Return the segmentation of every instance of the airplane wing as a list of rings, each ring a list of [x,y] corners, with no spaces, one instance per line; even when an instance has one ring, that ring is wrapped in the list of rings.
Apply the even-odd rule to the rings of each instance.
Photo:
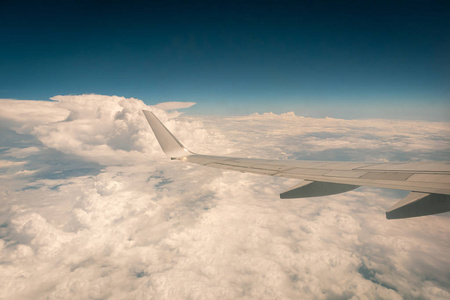
[[[279,194],[282,199],[324,196],[346,192],[361,186],[367,186],[411,191],[408,196],[391,207],[386,213],[387,219],[394,219],[414,217],[435,214],[450,211],[450,162],[423,162],[373,163],[318,161],[283,160],[254,159],[196,154],[186,149],[176,138],[156,117],[151,111],[143,111],[163,151],[172,159],[198,164],[210,167],[271,176],[302,179],[299,184]]]

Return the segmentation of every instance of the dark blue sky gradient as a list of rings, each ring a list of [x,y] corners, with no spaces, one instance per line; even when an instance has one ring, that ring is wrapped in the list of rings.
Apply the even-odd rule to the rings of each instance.
[[[276,112],[295,111],[298,115],[355,118],[375,117],[450,120],[450,4],[446,1],[408,1],[391,3],[387,1],[316,1],[312,3],[299,1],[259,1],[241,3],[237,1],[208,1],[187,3],[178,1],[99,1],[3,1],[0,22],[1,45],[0,50],[0,98],[31,99],[46,99],[59,94],[95,93],[140,98],[149,104],[165,101],[193,101],[199,103],[189,113],[236,114],[271,111]]]

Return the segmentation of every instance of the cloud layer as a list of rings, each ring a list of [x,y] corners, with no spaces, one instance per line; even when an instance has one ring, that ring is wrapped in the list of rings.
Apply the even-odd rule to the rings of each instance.
[[[290,113],[280,115],[270,114],[228,118],[217,118],[182,116],[177,110],[194,104],[176,102],[147,106],[141,100],[99,95],[55,96],[53,102],[1,100],[0,118],[2,145],[0,156],[1,207],[0,212],[0,299],[71,299],[75,298],[128,299],[136,298],[173,299],[275,299],[354,299],[450,298],[450,264],[448,227],[450,220],[446,215],[391,221],[385,220],[384,211],[404,196],[404,192],[364,188],[336,196],[302,199],[280,200],[277,194],[297,181],[219,170],[171,161],[164,156],[140,110],[151,109],[187,147],[194,152],[266,158],[287,158],[384,161],[389,160],[449,160],[450,128],[448,123],[383,120],[351,120],[302,118]]]

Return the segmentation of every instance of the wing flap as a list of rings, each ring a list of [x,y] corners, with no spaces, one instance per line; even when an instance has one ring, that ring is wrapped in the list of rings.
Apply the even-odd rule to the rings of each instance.
[[[322,182],[305,180],[280,194],[280,198],[283,199],[299,198],[314,197],[325,196],[337,194],[342,193],[358,188],[360,186],[332,183]]]
[[[432,194],[416,192],[412,192],[406,197],[397,203],[389,209],[386,213],[387,219],[395,219],[415,217],[436,214],[445,212],[450,211],[450,196],[446,195],[438,194]]]

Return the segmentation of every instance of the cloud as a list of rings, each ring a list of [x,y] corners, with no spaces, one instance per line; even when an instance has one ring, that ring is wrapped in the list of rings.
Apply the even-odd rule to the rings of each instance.
[[[197,103],[191,102],[163,102],[165,103],[160,103],[152,107],[163,110],[172,110],[179,109],[188,108],[196,104]]]
[[[140,110],[151,109],[188,148],[196,152],[271,158],[297,158],[354,160],[361,157],[381,161],[394,157],[431,160],[448,157],[450,146],[449,124],[445,123],[381,120],[350,120],[305,118],[289,114],[279,115],[269,114],[227,118],[182,116],[172,109],[189,107],[182,104],[148,106],[138,99],[99,95],[55,96],[53,102],[27,102],[32,119],[15,115],[29,112],[24,102],[8,102],[10,114],[1,114],[2,121],[12,133],[0,154],[2,169],[8,176],[0,179],[2,203],[0,210],[0,298],[9,299],[55,298],[62,299],[84,298],[225,299],[321,299],[354,298],[358,299],[449,298],[450,263],[448,227],[450,219],[446,215],[387,221],[383,213],[406,192],[363,188],[336,196],[302,199],[279,199],[278,193],[297,181],[219,170],[168,160],[161,151]],[[60,117],[55,118],[51,111],[57,111]],[[39,107],[46,112],[39,115]]]
[[[0,168],[4,168],[8,167],[19,166],[24,164],[24,162],[17,162],[4,160],[0,160]]]

